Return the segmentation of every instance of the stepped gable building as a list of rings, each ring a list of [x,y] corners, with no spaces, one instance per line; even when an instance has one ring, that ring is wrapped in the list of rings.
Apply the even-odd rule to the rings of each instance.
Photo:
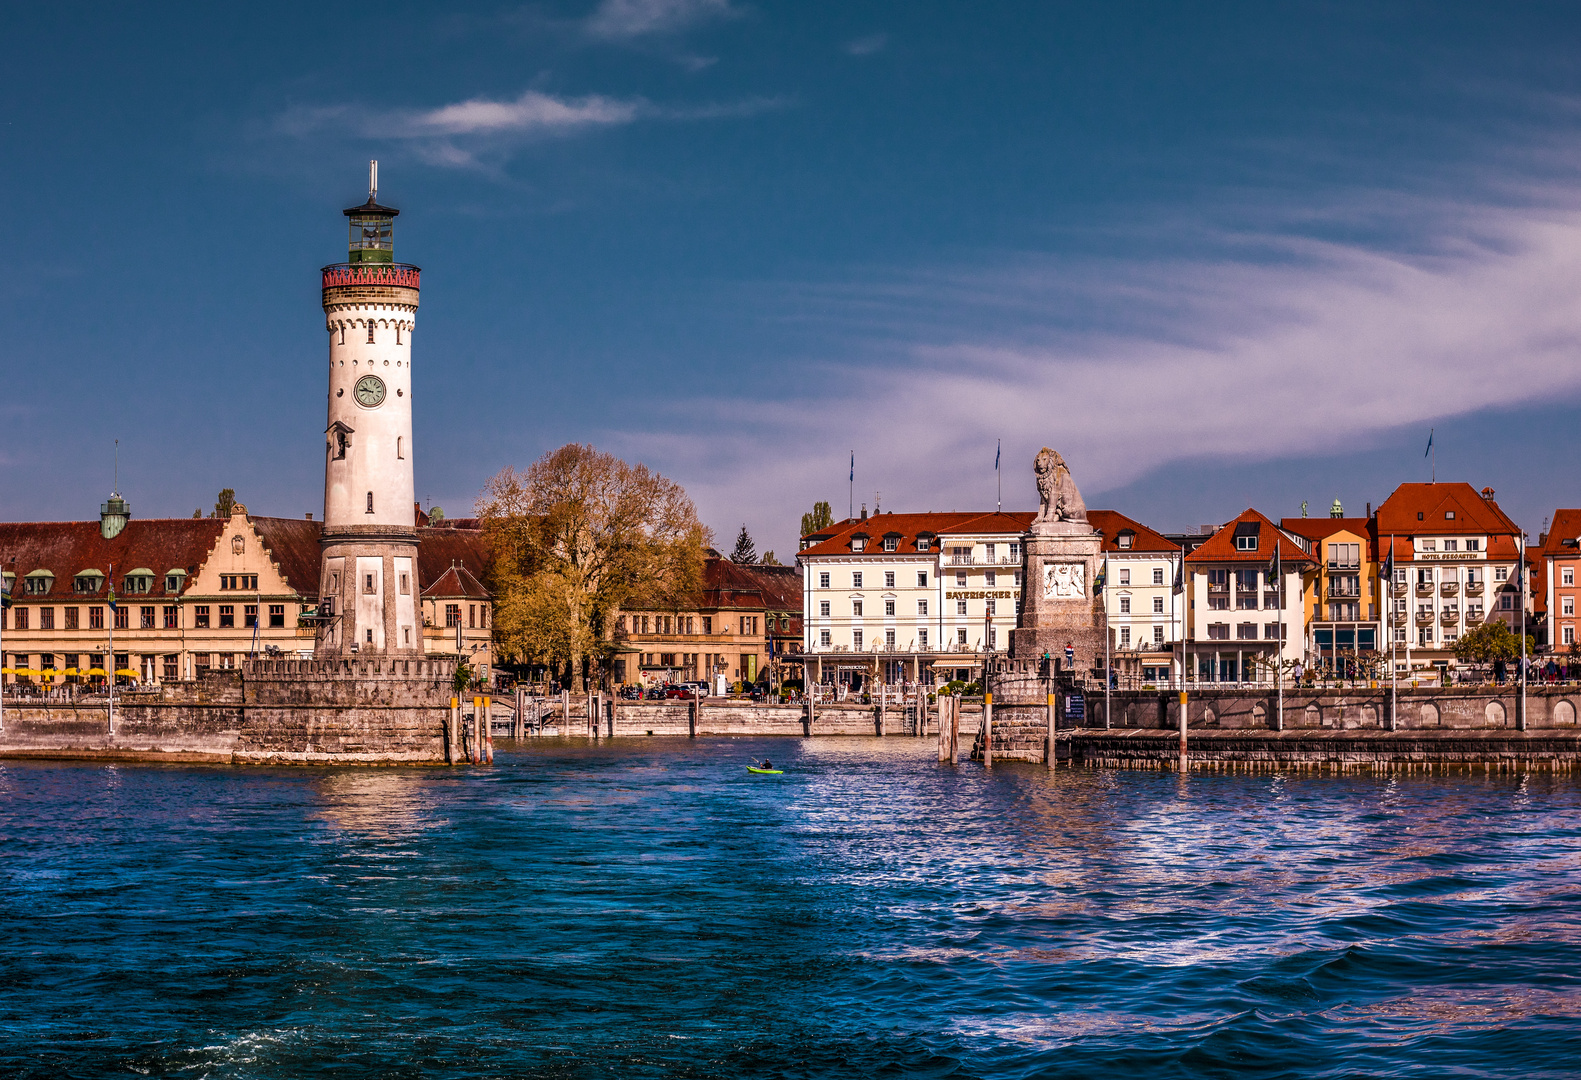
[[[799,678],[802,622],[800,574],[794,567],[735,563],[710,549],[704,565],[703,585],[698,594],[679,610],[627,609],[614,614],[614,637],[618,651],[612,663],[612,681],[618,685],[649,685],[661,683],[707,681],[716,693],[722,684],[766,684]]]
[[[1521,628],[1523,607],[1518,584],[1524,537],[1519,527],[1497,506],[1491,487],[1478,492],[1467,483],[1402,483],[1379,508],[1374,523],[1383,561],[1393,552],[1394,577],[1390,585],[1391,599],[1409,605],[1409,617],[1398,627],[1396,646],[1403,645],[1405,671],[1436,667],[1443,673],[1454,664],[1453,649],[1460,636],[1490,619],[1501,619],[1516,633]]]
[[[1087,510],[1087,521],[1103,536],[1101,551],[1107,568],[1102,596],[1111,649],[1110,661],[1123,687],[1170,681],[1179,660],[1178,644],[1182,640],[1186,614],[1182,596],[1176,593],[1175,584],[1181,572],[1182,548],[1162,534],[1113,510]]]
[[[1309,661],[1323,669],[1346,674],[1346,667],[1362,655],[1388,649],[1386,629],[1391,627],[1403,634],[1408,616],[1402,601],[1390,611],[1380,576],[1379,550],[1373,517],[1344,517],[1342,504],[1336,499],[1328,518],[1284,518],[1279,526],[1302,541],[1314,563],[1314,573],[1307,579],[1303,599],[1307,630],[1306,649]]]
[[[1541,539],[1541,549],[1531,554],[1536,571],[1534,593],[1546,601],[1546,644],[1551,651],[1567,655],[1576,655],[1576,637],[1577,576],[1581,571],[1581,509],[1560,508],[1554,511],[1549,530]]]
[[[1302,660],[1305,634],[1303,579],[1315,564],[1299,542],[1255,509],[1248,509],[1185,557],[1189,619],[1186,648],[1189,675],[1200,682],[1273,683],[1275,654],[1286,663]],[[1272,577],[1275,551],[1279,554],[1279,577]]]
[[[253,516],[241,502],[233,505],[229,518],[134,520],[123,500],[108,502],[100,521],[0,523],[0,562],[13,599],[0,620],[3,681],[45,689],[102,685],[113,670],[122,684],[156,685],[196,679],[209,670],[234,669],[248,656],[312,656],[320,565],[320,521]],[[478,530],[416,528],[416,578],[423,600],[423,649],[429,653],[455,653],[458,639],[473,665],[489,668],[489,595],[477,580],[487,565],[487,544]]]

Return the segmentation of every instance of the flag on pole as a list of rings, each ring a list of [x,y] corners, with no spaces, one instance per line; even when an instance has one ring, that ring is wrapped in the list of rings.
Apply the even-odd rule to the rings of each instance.
[[[108,605],[112,614],[117,611],[117,604],[115,592],[113,584],[114,576],[114,569],[112,563],[110,569],[108,600]]]
[[[1433,446],[1434,431],[1437,429],[1430,429],[1430,435],[1424,454],[1424,458],[1430,454]]]
[[[1277,586],[1280,581],[1280,557],[1278,541],[1276,536],[1274,542],[1274,550],[1272,558],[1267,570],[1267,579],[1270,586]]]
[[[1178,595],[1184,591],[1183,577],[1184,555],[1183,553],[1181,560],[1176,564],[1173,585],[1173,592]]]
[[[995,466],[996,472],[999,471],[1002,446],[1002,440],[998,440],[996,443],[996,453]]]
[[[849,478],[850,482],[854,483],[854,450],[851,455],[850,470],[850,474]]]

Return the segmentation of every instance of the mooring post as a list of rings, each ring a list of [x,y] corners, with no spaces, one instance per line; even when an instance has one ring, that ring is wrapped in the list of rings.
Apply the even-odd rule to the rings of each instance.
[[[561,735],[570,736],[569,688],[563,685],[561,697]]]
[[[804,737],[811,737],[815,716],[815,697],[813,688],[809,688],[805,696],[803,721]]]
[[[957,694],[951,696],[950,752],[952,762],[958,764],[960,756],[960,729],[962,696]]]
[[[485,749],[485,759],[487,763],[493,763],[492,726],[492,696],[485,695],[480,702],[480,717],[484,733],[483,745]]]
[[[982,726],[984,738],[984,763],[986,768],[992,768],[992,692],[985,692],[982,719]]]
[[[1178,719],[1179,731],[1179,767],[1181,772],[1186,771],[1188,763],[1187,750],[1188,706],[1188,694],[1184,687],[1184,680],[1179,696],[1179,715]]]
[[[1054,761],[1056,730],[1056,695],[1051,691],[1047,694],[1046,709],[1046,724],[1045,757],[1044,763],[1046,768],[1053,767]]]
[[[949,760],[948,729],[948,699],[946,695],[941,694],[937,701],[939,724],[937,740],[938,760],[942,762]]]
[[[457,716],[459,708],[459,699],[454,696],[450,699],[450,704],[444,724],[444,749],[446,764],[455,765],[457,757],[456,737],[457,727]]]
[[[688,714],[689,738],[695,738],[699,727],[701,700],[695,697],[688,704]]]
[[[879,706],[877,720],[877,734],[882,737],[885,733],[885,729],[887,698],[887,683],[880,683],[880,691]]]

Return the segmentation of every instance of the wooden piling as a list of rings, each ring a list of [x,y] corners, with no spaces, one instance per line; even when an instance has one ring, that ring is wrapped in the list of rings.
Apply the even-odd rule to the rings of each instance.
[[[1046,707],[1046,730],[1044,763],[1046,768],[1053,768],[1056,743],[1056,696],[1052,691],[1047,694]]]
[[[936,702],[939,720],[938,733],[938,761],[943,762],[953,760],[950,742],[950,697],[941,693]]]
[[[984,702],[982,720],[984,755],[984,764],[986,768],[992,768],[992,695],[990,691],[984,694]]]

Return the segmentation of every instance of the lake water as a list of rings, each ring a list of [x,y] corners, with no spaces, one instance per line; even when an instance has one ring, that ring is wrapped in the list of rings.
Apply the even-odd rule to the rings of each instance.
[[[786,1077],[1567,1076],[1581,1075],[1581,784],[1569,777],[1360,778],[1202,775],[937,765],[926,741],[851,739],[550,741],[499,752],[494,767],[446,769],[264,769],[0,762],[0,1077]],[[767,754],[787,775],[752,777],[743,766]]]

